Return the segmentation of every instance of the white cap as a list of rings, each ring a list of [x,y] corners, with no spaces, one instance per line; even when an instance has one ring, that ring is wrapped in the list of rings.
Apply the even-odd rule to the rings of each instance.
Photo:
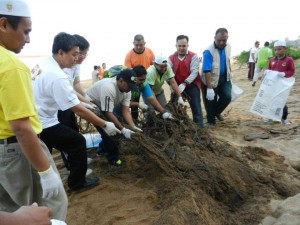
[[[278,47],[281,46],[286,47],[286,42],[284,41],[277,41],[274,43],[274,47]]]
[[[5,15],[23,17],[31,17],[30,14],[30,12],[28,4],[26,0],[0,0],[0,15]]]
[[[160,56],[156,56],[154,60],[155,63],[160,64],[167,63],[167,57],[166,57],[162,55],[158,55]]]

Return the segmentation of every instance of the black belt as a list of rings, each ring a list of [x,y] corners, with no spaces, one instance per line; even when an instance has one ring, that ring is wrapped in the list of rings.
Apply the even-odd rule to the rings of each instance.
[[[11,136],[13,137],[10,137],[6,139],[0,139],[0,144],[5,144],[5,140],[7,144],[15,143],[18,142],[17,138],[15,136]]]

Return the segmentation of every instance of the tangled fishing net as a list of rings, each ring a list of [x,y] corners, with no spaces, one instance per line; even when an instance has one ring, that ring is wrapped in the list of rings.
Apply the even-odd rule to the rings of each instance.
[[[268,204],[271,199],[279,199],[294,195],[299,192],[300,188],[297,175],[291,173],[283,162],[285,158],[257,147],[238,147],[217,139],[206,129],[201,129],[189,118],[185,107],[179,106],[172,99],[167,106],[167,110],[174,116],[176,120],[163,120],[160,115],[149,116],[141,112],[137,124],[142,128],[143,133],[134,133],[131,141],[126,141],[121,136],[115,138],[120,141],[120,149],[123,159],[135,156],[135,164],[125,166],[119,173],[130,173],[147,181],[148,185],[152,185],[157,197],[157,209],[162,211],[154,224],[160,225],[164,224],[181,225],[251,225],[258,224],[270,210]],[[79,120],[82,131],[93,131],[92,125]]]

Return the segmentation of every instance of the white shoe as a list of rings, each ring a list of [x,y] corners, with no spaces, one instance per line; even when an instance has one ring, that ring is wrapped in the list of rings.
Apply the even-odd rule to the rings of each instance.
[[[87,163],[88,165],[92,163],[93,159],[88,157],[87,159]]]
[[[289,125],[291,123],[287,120],[285,120],[281,119],[281,123],[284,125]]]
[[[88,168],[86,174],[86,176],[90,175],[93,171],[92,169]]]

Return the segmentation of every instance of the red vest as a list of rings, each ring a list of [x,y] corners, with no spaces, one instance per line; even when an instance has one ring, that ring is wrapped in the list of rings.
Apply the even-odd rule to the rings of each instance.
[[[172,55],[169,58],[173,65],[172,69],[175,75],[175,79],[178,85],[179,85],[185,81],[190,74],[190,66],[193,56],[194,58],[195,53],[189,51],[186,57],[183,61],[180,61],[177,56],[176,52]],[[200,90],[201,88],[201,80],[199,74],[198,75],[192,83],[186,86],[188,87],[185,88],[189,88],[192,84],[195,84]]]

